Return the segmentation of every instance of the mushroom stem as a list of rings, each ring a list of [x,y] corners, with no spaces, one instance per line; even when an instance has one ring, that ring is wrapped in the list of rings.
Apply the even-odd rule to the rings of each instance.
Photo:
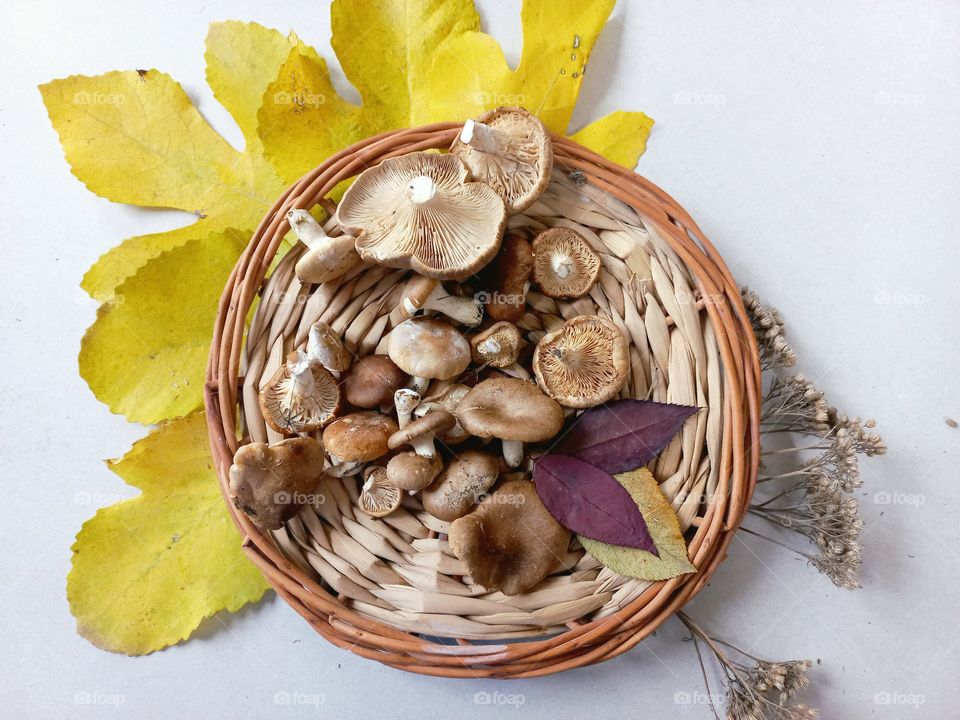
[[[486,153],[502,153],[505,146],[500,137],[501,133],[489,126],[471,119],[466,121],[460,135],[460,140],[474,149]]]
[[[508,440],[502,439],[502,447],[504,459],[507,465],[512,468],[516,468],[520,465],[523,459],[523,445],[522,441]]]
[[[502,345],[494,338],[489,338],[478,344],[477,348],[481,353],[490,355],[499,353],[502,349]]]
[[[412,376],[408,388],[414,392],[421,394],[425,393],[430,384],[430,378],[419,376]]]
[[[483,305],[476,299],[447,294],[439,283],[430,294],[424,303],[419,306],[409,297],[404,297],[402,301],[403,308],[407,316],[411,317],[421,310],[434,310],[443,314],[461,324],[474,327],[481,323],[483,316]]]
[[[308,397],[314,394],[316,388],[316,384],[311,369],[313,362],[308,356],[301,351],[298,351],[295,360],[289,363],[291,373],[288,393],[291,399],[297,397]]]
[[[291,228],[298,239],[302,242],[311,250],[319,249],[331,239],[319,224],[307,210],[294,208],[288,211],[287,218]]]
[[[351,462],[338,462],[334,464],[325,471],[328,475],[339,478],[343,478],[356,473],[362,468],[363,462],[353,461]]]
[[[412,179],[408,186],[408,194],[410,201],[416,204],[422,204],[431,200],[436,194],[437,190],[437,186],[433,179],[425,175],[420,175]]]
[[[434,457],[436,454],[436,449],[434,443],[434,436],[432,434],[422,436],[412,439],[410,443],[417,455],[424,457]]]
[[[413,411],[419,405],[421,398],[420,393],[411,389],[401,388],[396,391],[394,397],[394,402],[396,409],[399,429],[403,429],[410,423]]]

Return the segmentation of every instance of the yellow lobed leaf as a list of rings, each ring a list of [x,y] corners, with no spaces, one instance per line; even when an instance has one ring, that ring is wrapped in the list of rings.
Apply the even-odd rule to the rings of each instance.
[[[136,443],[122,459],[108,462],[110,469],[143,494],[100,510],[84,524],[73,546],[72,568],[67,578],[67,597],[80,634],[103,649],[134,655],[146,654],[186,639],[202,620],[224,609],[234,612],[247,603],[259,600],[268,586],[261,573],[242,555],[240,538],[229,517],[217,483],[208,446],[205,415],[201,412],[164,424]]]
[[[697,571],[687,556],[687,547],[682,535],[677,517],[653,476],[647,468],[641,468],[633,471],[616,475],[616,479],[627,489],[641,511],[655,545],[659,553],[658,557],[644,550],[607,544],[577,535],[586,552],[602,564],[620,575],[654,581],[666,579]]]
[[[535,114],[554,132],[565,134],[579,93],[588,60],[599,34],[615,4],[615,0],[584,1],[580,0],[524,0],[521,12],[523,43],[521,58],[515,71],[509,67],[498,43],[488,35],[478,32],[467,32],[450,39],[437,50],[425,81],[415,85],[412,100],[416,122],[465,119],[501,105],[521,105]]]
[[[642,112],[616,111],[594,122],[573,135],[572,139],[612,161],[630,169],[634,168],[645,149],[654,121]]]
[[[97,398],[132,421],[148,424],[189,413],[202,405],[205,363],[209,350],[218,300],[229,274],[246,244],[246,235],[228,228],[201,240],[192,240],[153,259],[118,287],[114,298],[98,310],[97,319],[84,336],[79,357],[80,372]]]

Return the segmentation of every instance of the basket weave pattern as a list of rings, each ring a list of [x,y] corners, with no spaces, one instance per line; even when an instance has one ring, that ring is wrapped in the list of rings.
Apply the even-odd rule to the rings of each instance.
[[[580,232],[603,257],[600,280],[588,296],[568,303],[530,292],[528,313],[519,324],[530,343],[577,314],[599,314],[613,319],[630,342],[631,375],[622,395],[704,407],[650,467],[679,517],[697,573],[655,583],[624,578],[602,567],[574,541],[553,574],[526,595],[507,597],[476,586],[445,542],[446,524],[423,512],[414,496],[392,515],[376,520],[355,510],[360,478],[325,481],[322,501],[306,508],[282,529],[265,535],[228,503],[248,555],[284,599],[333,644],[404,670],[450,677],[526,677],[543,675],[612,658],[637,644],[702,588],[721,561],[753,493],[759,459],[759,363],[756,344],[735,283],[723,261],[686,212],[655,185],[568,140],[555,137],[555,175],[545,195],[523,214],[511,217],[510,227],[570,227]],[[372,137],[337,154],[289,188],[265,216],[230,277],[222,295],[207,374],[206,407],[215,462],[224,493],[238,434],[261,443],[281,438],[264,424],[256,399],[260,383],[270,377],[291,350],[303,347],[310,325],[319,319],[331,325],[360,356],[383,350],[388,331],[402,319],[397,308],[408,272],[366,265],[337,280],[315,287],[302,285],[292,271],[302,245],[273,262],[289,227],[284,217],[289,208],[333,207],[326,197],[340,182],[389,157],[449,146],[461,126],[437,124]],[[573,169],[583,174],[576,183],[568,174]],[[455,645],[432,638],[455,638]]]

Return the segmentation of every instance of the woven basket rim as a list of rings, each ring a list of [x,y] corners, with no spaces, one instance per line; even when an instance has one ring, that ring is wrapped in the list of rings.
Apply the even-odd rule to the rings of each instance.
[[[240,390],[239,368],[247,317],[287,229],[285,214],[290,207],[331,206],[326,196],[339,182],[386,158],[415,151],[448,148],[462,124],[440,123],[383,133],[347,147],[292,184],[269,209],[231,273],[220,299],[206,376],[205,401],[211,447],[222,492],[231,517],[242,536],[244,553],[259,567],[275,591],[331,643],[355,653],[412,672],[449,677],[527,677],[544,675],[612,658],[633,647],[699,592],[725,557],[726,550],[745,513],[756,482],[759,459],[760,362],[756,343],[738,288],[722,258],[685,210],[660,188],[630,170],[609,161],[569,139],[554,135],[556,166],[584,172],[590,183],[636,209],[645,220],[653,223],[696,280],[719,343],[725,381],[734,393],[724,397],[724,414],[733,429],[730,434],[729,461],[719,471],[730,492],[717,493],[687,549],[699,572],[655,583],[632,602],[607,617],[576,625],[558,635],[516,642],[477,645],[460,639],[457,645],[447,645],[394,628],[343,605],[337,597],[294,565],[228,500],[228,472],[238,445],[235,431]]]

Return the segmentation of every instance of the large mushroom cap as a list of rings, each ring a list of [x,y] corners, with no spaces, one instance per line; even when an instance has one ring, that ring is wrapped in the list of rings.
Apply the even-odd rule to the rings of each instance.
[[[544,295],[553,298],[579,298],[587,294],[596,282],[602,265],[600,257],[580,234],[569,228],[558,227],[547,230],[536,237],[532,246],[534,257],[532,279],[540,288]]]
[[[388,405],[393,401],[394,392],[407,382],[407,376],[387,355],[369,355],[361,358],[355,362],[343,382],[343,392],[346,399],[353,406],[370,409]]]
[[[537,442],[549,439],[560,431],[564,420],[563,410],[555,401],[545,395],[531,382],[509,377],[488,379],[476,385],[460,402],[456,414],[464,428],[473,435],[484,438],[496,437],[505,440],[525,442]]]
[[[500,196],[484,183],[467,182],[467,169],[455,156],[430,153],[411,153],[400,157],[386,160],[362,173],[343,197],[337,212],[338,221],[344,227],[358,233],[356,249],[365,260],[390,267],[407,268],[427,277],[439,279],[461,279],[475,272],[488,263],[497,252],[506,220],[506,210]]]
[[[386,478],[388,482],[403,490],[410,491],[418,491],[430,485],[443,468],[443,464],[438,454],[430,457],[420,455],[411,451],[399,453],[390,459],[386,467]]]
[[[451,524],[448,537],[450,546],[457,557],[466,563],[470,576],[487,590],[498,590],[507,595],[516,595],[531,589],[559,565],[569,545],[570,533],[553,518],[536,493],[533,483],[528,480],[512,480],[502,484],[492,495],[484,499],[476,509]]]
[[[420,496],[425,510],[438,519],[449,522],[466,514],[473,505],[479,502],[496,481],[499,475],[499,463],[497,458],[485,452],[474,450],[467,450],[453,459],[447,468]]]
[[[308,494],[314,492],[323,474],[324,460],[323,446],[312,438],[289,438],[272,445],[264,443],[251,443],[237,449],[229,474],[229,494],[234,505],[245,513],[257,527],[266,530],[275,529],[295,514]]]
[[[516,213],[528,208],[540,195],[548,185],[553,163],[553,150],[549,132],[537,118],[522,108],[500,107],[486,113],[475,121],[467,121],[463,131],[452,144],[450,152],[463,160],[472,177],[489,185],[503,198],[509,212]]]
[[[621,331],[611,320],[597,316],[578,316],[568,321],[555,331],[544,336],[537,345],[533,358],[533,368],[538,384],[551,397],[562,405],[573,408],[587,408],[609,400],[618,394],[625,384],[629,368],[629,358],[627,344]]]
[[[315,360],[332,372],[340,372],[348,369],[352,360],[352,356],[345,346],[339,335],[327,324],[321,321],[317,321],[311,327],[308,334],[307,355],[311,360]]]
[[[259,404],[266,423],[275,431],[286,434],[305,433],[321,428],[333,419],[340,407],[340,395],[337,381],[331,373],[318,362],[314,362],[300,354],[292,353],[288,362],[281,366],[261,389],[259,395]]]
[[[328,425],[323,434],[323,443],[327,451],[342,462],[364,462],[376,459],[387,453],[389,439],[398,429],[397,423],[389,416],[370,411],[364,411],[347,415]]]
[[[454,377],[463,372],[469,364],[471,357],[470,345],[466,339],[457,329],[446,323],[430,317],[415,317],[397,325],[390,333],[388,347],[389,356],[402,370],[415,377],[446,379]]]

